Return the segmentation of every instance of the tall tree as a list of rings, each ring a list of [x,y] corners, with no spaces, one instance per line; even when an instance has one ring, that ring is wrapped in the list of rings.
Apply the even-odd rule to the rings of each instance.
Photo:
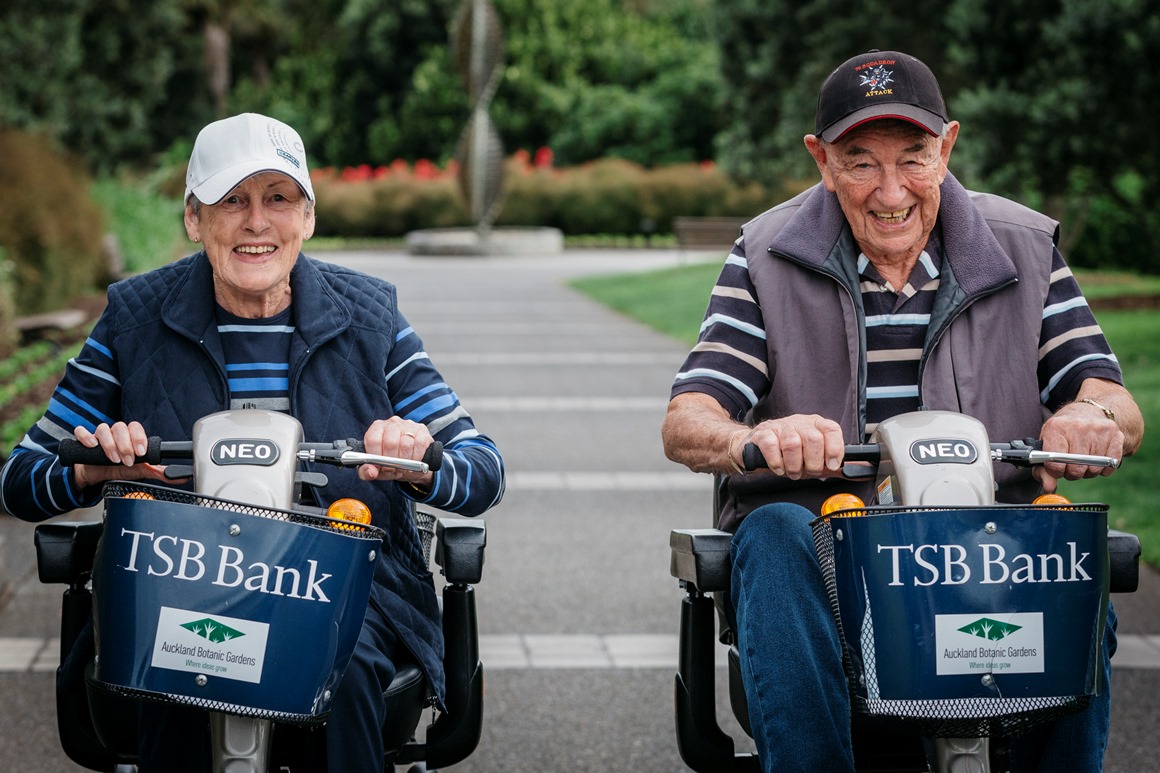
[[[4,61],[4,75],[0,80],[0,125],[37,129],[60,141],[68,150],[88,158],[96,168],[109,168],[121,161],[139,159],[153,150],[156,138],[153,125],[153,112],[171,97],[167,89],[174,67],[176,41],[181,31],[182,18],[174,0],[11,0],[0,6],[0,61]]]
[[[531,149],[550,145],[559,163],[577,163],[609,154],[648,164],[712,158],[714,138],[720,127],[718,104],[722,85],[711,33],[711,4],[704,0],[574,0],[492,0],[503,27],[507,52],[503,76],[489,111],[507,147]],[[404,101],[399,145],[405,156],[416,152],[439,156],[450,152],[467,118],[466,100],[447,49],[438,46],[415,72],[411,90]]]
[[[213,103],[215,118],[224,117],[230,113],[230,99],[234,78],[235,51],[242,53],[254,67],[253,75],[265,86],[269,78],[269,57],[272,48],[283,42],[290,21],[287,15],[284,0],[182,0],[189,23],[199,30],[202,41],[205,82]]]
[[[402,106],[411,90],[415,71],[435,48],[447,47],[448,24],[458,0],[281,0],[285,15],[294,21],[270,68],[255,67],[239,78],[231,94],[231,110],[266,110],[293,124],[303,136],[313,155],[324,163],[338,165],[388,162],[397,156]],[[422,133],[421,124],[412,130]]]
[[[3,74],[0,78],[0,128],[39,128],[54,136],[69,124],[69,102],[71,80],[79,68],[82,57],[79,42],[81,13],[89,0],[57,0],[45,3],[34,0],[12,0],[0,6],[0,60],[3,64]]]
[[[1160,86],[1156,58],[1160,50],[1160,16],[1149,0],[1031,0],[1017,9],[1001,0],[955,0],[950,17],[956,36],[949,54],[963,78],[955,103],[965,127],[958,154],[970,176],[994,190],[1024,199],[1063,220],[1064,247],[1070,247],[1110,226],[1124,236],[1105,242],[1117,245],[1099,258],[1141,268],[1160,269],[1160,222],[1153,203],[1160,194],[1160,154],[1149,109]],[[1119,213],[1117,217],[1089,217],[1094,203],[1103,201]],[[1080,262],[1092,262],[1093,257],[1081,255]]]
[[[846,58],[871,49],[906,51],[929,63],[937,76],[945,73],[943,52],[947,40],[942,3],[901,4],[881,0],[735,0],[716,6],[718,38],[725,86],[725,127],[718,139],[718,158],[727,169],[742,177],[774,185],[785,179],[814,179],[817,171],[802,144],[802,136],[813,131],[818,89],[827,75]]]

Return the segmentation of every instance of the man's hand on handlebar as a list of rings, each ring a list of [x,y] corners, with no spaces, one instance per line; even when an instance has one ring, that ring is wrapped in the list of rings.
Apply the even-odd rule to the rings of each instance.
[[[371,424],[364,435],[365,453],[414,460],[421,460],[428,448],[434,442],[426,424],[409,421],[395,416],[385,420],[377,420]],[[396,481],[410,484],[423,488],[430,488],[434,477],[432,472],[422,473],[367,464],[358,467],[359,478],[368,481]]]
[[[840,473],[845,448],[842,431],[837,423],[817,415],[792,415],[763,422],[735,438],[730,444],[729,454],[741,464],[741,451],[748,442],[757,445],[763,454],[768,467],[774,474],[794,480],[805,478],[831,477]]]
[[[115,466],[77,464],[72,467],[76,484],[83,489],[113,479],[122,480],[165,479],[165,466],[143,463],[135,464],[135,458],[145,455],[148,444],[148,438],[141,424],[135,421],[129,423],[117,422],[112,425],[102,423],[92,432],[82,426],[74,427],[74,437],[87,448],[102,448],[109,459]]]
[[[1044,424],[1041,433],[1044,451],[1107,456],[1119,460],[1125,456],[1125,436],[1116,422],[1105,415],[1101,409],[1086,403],[1074,402],[1064,406]],[[1048,494],[1055,491],[1059,479],[1075,480],[1103,475],[1111,475],[1115,468],[1049,462],[1034,468],[1033,473]]]

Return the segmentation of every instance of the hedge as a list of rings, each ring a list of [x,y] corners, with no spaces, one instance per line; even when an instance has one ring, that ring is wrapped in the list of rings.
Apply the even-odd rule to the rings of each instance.
[[[736,183],[713,163],[681,164],[649,169],[622,159],[605,159],[570,168],[551,167],[550,154],[540,151],[534,164],[527,153],[516,153],[505,163],[505,197],[496,225],[557,227],[567,235],[670,233],[675,216],[753,216],[785,197],[785,191],[771,193],[760,185]],[[458,169],[453,162],[442,169],[422,160],[411,167],[402,162],[379,168],[319,169],[312,175],[317,199],[317,234],[323,236],[362,237],[399,237],[416,229],[472,225],[457,181]]]

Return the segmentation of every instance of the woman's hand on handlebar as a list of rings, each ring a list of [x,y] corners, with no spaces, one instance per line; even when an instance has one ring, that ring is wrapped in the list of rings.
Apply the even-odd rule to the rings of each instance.
[[[141,463],[134,464],[136,457],[145,455],[148,444],[148,438],[141,423],[135,422],[117,422],[112,425],[103,422],[92,432],[82,426],[74,427],[74,435],[78,442],[89,448],[101,447],[114,466],[77,464],[73,466],[73,474],[78,487],[85,488],[109,480],[164,479],[165,466]]]
[[[434,442],[429,430],[425,424],[409,421],[396,416],[384,420],[377,420],[369,426],[364,435],[365,453],[420,461],[430,445]],[[421,473],[367,464],[358,467],[359,478],[368,481],[397,481],[425,488],[430,487],[434,476],[431,472]]]
[[[730,453],[738,458],[745,444],[750,443],[757,445],[764,455],[768,467],[774,474],[794,480],[805,478],[830,477],[840,473],[846,443],[838,423],[817,415],[802,415],[798,414],[759,423],[730,446]]]

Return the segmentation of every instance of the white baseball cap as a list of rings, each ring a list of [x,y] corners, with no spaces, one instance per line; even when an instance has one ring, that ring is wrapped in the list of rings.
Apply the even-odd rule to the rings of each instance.
[[[308,170],[304,145],[298,133],[285,123],[257,113],[245,113],[211,123],[203,128],[196,139],[187,170],[185,200],[193,193],[204,204],[216,204],[246,178],[262,172],[280,172],[292,178],[312,202],[314,197]]]

